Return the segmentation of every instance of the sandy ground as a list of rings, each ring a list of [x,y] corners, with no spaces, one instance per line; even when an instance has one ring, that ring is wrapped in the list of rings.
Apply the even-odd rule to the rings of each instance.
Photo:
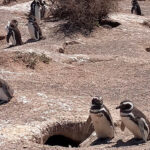
[[[74,123],[83,122],[88,118],[90,105],[92,96],[98,95],[103,96],[105,105],[110,109],[114,121],[116,122],[120,119],[119,112],[114,109],[122,100],[129,99],[133,101],[135,105],[145,113],[149,119],[150,105],[149,101],[150,95],[150,75],[150,54],[145,49],[150,46],[150,28],[141,24],[145,21],[150,20],[150,1],[140,1],[141,6],[144,16],[130,15],[130,0],[120,1],[120,9],[118,13],[110,14],[110,18],[122,24],[116,28],[108,29],[100,27],[95,29],[90,35],[86,37],[80,34],[69,37],[65,37],[63,33],[56,33],[57,26],[63,23],[62,21],[50,22],[41,22],[42,31],[46,39],[38,42],[30,43],[26,42],[30,37],[28,33],[26,16],[24,14],[28,12],[28,8],[29,2],[18,4],[12,4],[8,6],[0,6],[0,36],[5,36],[5,26],[10,19],[17,19],[19,22],[19,27],[25,45],[9,48],[5,40],[0,40],[0,78],[5,79],[15,90],[15,96],[8,104],[0,106],[1,115],[0,118],[0,149],[5,150],[13,149],[18,150],[26,149],[31,150],[65,149],[67,148],[56,146],[57,147],[44,146],[43,143],[37,144],[35,139],[43,139],[45,132],[44,127],[48,126],[53,129],[53,123],[57,122],[61,124],[65,121]],[[117,128],[115,137],[110,144],[102,144],[95,146],[80,148],[81,149],[138,149],[149,149],[150,142],[138,145],[131,141],[133,135],[128,131],[122,132]],[[17,51],[24,53],[34,52],[40,55],[43,53],[50,58],[49,64],[37,63],[34,70],[27,67],[21,60],[13,61]],[[74,41],[64,49],[64,53],[59,53],[59,49],[63,47],[64,43]]]

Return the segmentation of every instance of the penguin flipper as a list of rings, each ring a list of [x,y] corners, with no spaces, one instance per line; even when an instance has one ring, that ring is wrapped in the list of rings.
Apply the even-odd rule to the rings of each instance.
[[[121,127],[120,125],[121,131],[123,131],[125,130],[125,126],[123,122],[121,122]]]
[[[145,142],[147,142],[148,137],[148,133],[144,130],[144,122],[142,118],[139,118],[138,120],[138,124],[142,137]]]

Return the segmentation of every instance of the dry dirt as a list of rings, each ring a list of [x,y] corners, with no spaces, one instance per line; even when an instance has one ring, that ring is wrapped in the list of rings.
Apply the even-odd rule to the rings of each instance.
[[[41,25],[43,33],[46,39],[38,42],[28,43],[29,36],[27,28],[27,22],[25,14],[28,10],[29,3],[13,4],[6,6],[0,6],[0,37],[6,35],[5,30],[5,26],[10,19],[17,19],[19,22],[19,28],[25,45],[9,48],[5,40],[0,40],[0,78],[5,79],[15,90],[14,98],[7,104],[0,106],[0,150],[34,150],[67,149],[63,147],[57,146],[52,147],[44,144],[46,136],[51,136],[50,132],[57,124],[72,134],[78,134],[74,128],[85,122],[89,114],[90,103],[93,96],[98,95],[103,96],[105,105],[110,109],[114,122],[118,122],[119,118],[119,112],[114,109],[122,100],[129,99],[133,101],[135,105],[143,111],[150,120],[150,104],[149,100],[150,96],[150,54],[145,49],[150,47],[150,28],[143,25],[143,22],[150,20],[150,1],[139,1],[144,16],[130,15],[130,0],[124,0],[119,2],[120,6],[119,12],[109,15],[111,19],[122,24],[115,28],[109,29],[101,27],[97,27],[89,36],[84,36],[80,34],[76,34],[70,37],[66,37],[63,33],[56,33],[57,26],[63,23],[62,21],[50,22],[42,22]],[[127,130],[122,133],[117,126],[115,138],[108,144],[101,144],[94,146],[86,146],[78,149],[122,149],[139,150],[150,149],[150,144],[149,140],[146,144],[138,144],[132,141],[133,135]],[[27,68],[25,64],[21,61],[15,61],[14,59],[17,55],[16,51],[24,53],[34,52],[41,56],[44,53],[50,60],[49,64],[39,62],[34,69]],[[64,53],[59,53],[59,49],[64,47],[64,43],[68,43],[64,50]],[[72,131],[67,128],[67,123],[72,123]]]

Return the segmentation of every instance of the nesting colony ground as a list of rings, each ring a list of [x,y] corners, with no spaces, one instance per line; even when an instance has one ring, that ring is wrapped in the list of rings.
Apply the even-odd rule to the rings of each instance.
[[[97,27],[90,35],[86,37],[80,34],[76,34],[69,37],[64,36],[64,33],[56,32],[57,26],[63,23],[63,21],[47,22],[42,22],[41,27],[46,38],[38,42],[30,43],[26,42],[29,38],[25,13],[28,12],[31,1],[28,1],[17,4],[16,2],[7,6],[0,6],[0,37],[5,36],[5,26],[10,19],[18,19],[19,26],[25,45],[9,48],[8,49],[5,40],[0,40],[0,78],[5,79],[15,90],[15,96],[8,104],[0,106],[0,150],[21,150],[33,150],[67,149],[66,148],[57,146],[53,147],[44,144],[50,134],[49,130],[54,130],[55,126],[59,125],[59,128],[63,127],[66,133],[68,123],[72,124],[75,130],[68,130],[80,138],[80,133],[77,133],[78,124],[84,122],[88,118],[91,99],[91,96],[99,95],[103,97],[105,105],[109,108],[115,123],[120,119],[119,112],[114,109],[123,99],[129,99],[147,115],[150,121],[150,87],[150,53],[145,50],[150,47],[150,28],[142,23],[150,21],[150,1],[139,1],[144,16],[131,15],[130,12],[131,5],[130,0],[124,0],[119,2],[120,7],[119,12],[110,15],[111,19],[120,23],[121,25],[111,29],[101,27]],[[142,149],[149,149],[150,143],[137,145],[131,142],[133,135],[126,130],[123,134],[117,127],[115,137],[110,144],[103,144],[95,146],[77,148],[80,149],[131,149],[137,150]],[[45,59],[49,56],[48,62],[36,60],[35,63],[32,58],[26,61],[26,55],[32,55]],[[59,53],[65,43],[68,43],[63,52]]]

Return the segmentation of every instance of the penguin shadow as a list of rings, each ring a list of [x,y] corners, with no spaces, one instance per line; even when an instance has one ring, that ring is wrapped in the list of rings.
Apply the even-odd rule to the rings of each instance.
[[[29,39],[25,42],[24,43],[24,44],[37,42],[38,40],[33,39]]]
[[[104,138],[106,139],[102,138],[99,138],[97,139],[90,144],[90,146],[93,146],[103,144],[108,144],[112,143],[111,140],[113,139],[109,138]]]
[[[120,147],[131,146],[143,144],[146,143],[144,141],[140,139],[133,138],[125,142],[121,140],[123,139],[118,140],[116,144],[111,147],[117,147],[115,148]]]
[[[16,46],[22,46],[20,45],[10,45],[6,47],[3,49],[7,49],[12,48]]]
[[[49,17],[47,18],[46,18],[42,21],[47,22],[58,22],[60,19],[56,17]]]
[[[37,42],[43,40],[45,40],[47,38],[44,36],[38,40],[33,39],[29,39],[25,42],[24,43],[24,44]]]

